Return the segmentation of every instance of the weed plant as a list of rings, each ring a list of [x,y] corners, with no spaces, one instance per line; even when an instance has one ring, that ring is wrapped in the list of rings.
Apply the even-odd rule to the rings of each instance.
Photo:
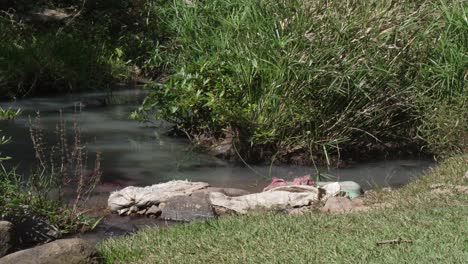
[[[16,110],[9,108],[5,109],[1,107],[0,108],[0,121],[5,120],[9,120],[13,119],[19,115],[20,115],[21,111],[21,109],[16,109]]]
[[[31,137],[35,149],[38,166],[27,179],[16,173],[15,168],[9,168],[3,161],[11,159],[10,157],[0,157],[0,219],[11,221],[19,227],[25,226],[33,230],[21,230],[19,242],[28,244],[48,241],[69,234],[94,228],[99,221],[86,216],[81,205],[85,202],[100,179],[101,174],[100,165],[100,153],[97,154],[94,167],[91,171],[87,171],[87,153],[86,148],[82,142],[79,127],[75,123],[73,130],[74,136],[71,140],[67,138],[66,125],[62,120],[57,126],[57,143],[51,146],[44,143],[44,135],[40,127],[40,120],[38,116],[31,124]],[[10,139],[3,136],[0,141],[0,145],[7,145]],[[47,226],[46,230],[42,226]],[[53,230],[53,234],[48,233]]]

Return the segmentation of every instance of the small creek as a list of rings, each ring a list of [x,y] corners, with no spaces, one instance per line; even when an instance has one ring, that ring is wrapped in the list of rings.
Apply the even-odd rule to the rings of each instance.
[[[90,152],[89,159],[91,164],[94,151],[102,152],[102,167],[103,171],[102,184],[98,186],[96,195],[90,202],[91,206],[104,210],[106,200],[110,191],[130,185],[144,186],[176,179],[207,182],[213,186],[241,188],[251,191],[259,191],[268,184],[272,176],[287,178],[309,174],[314,175],[316,170],[312,167],[287,165],[279,166],[252,166],[251,168],[237,164],[232,164],[209,155],[193,151],[187,140],[167,136],[165,132],[170,128],[169,124],[158,122],[152,126],[140,124],[128,118],[130,113],[138,106],[145,96],[145,92],[141,90],[125,90],[111,93],[97,93],[77,94],[55,97],[45,97],[19,100],[14,102],[0,102],[2,108],[21,108],[23,112],[17,119],[10,121],[0,121],[0,129],[4,135],[12,136],[13,142],[0,150],[2,154],[14,157],[13,163],[19,164],[18,171],[27,175],[35,161],[29,129],[29,118],[33,119],[40,111],[42,129],[44,129],[46,141],[56,142],[55,130],[60,118],[59,111],[62,111],[62,119],[66,121],[70,129],[75,121],[82,130],[82,139]],[[350,180],[358,182],[365,190],[375,186],[384,187],[390,186],[395,187],[402,186],[417,177],[434,163],[426,159],[407,159],[405,160],[388,160],[356,164],[342,169],[319,169],[332,177],[330,180]],[[117,235],[142,226],[155,224],[165,226],[171,223],[149,219],[133,218],[122,218],[115,216],[107,216],[99,229],[102,237]]]

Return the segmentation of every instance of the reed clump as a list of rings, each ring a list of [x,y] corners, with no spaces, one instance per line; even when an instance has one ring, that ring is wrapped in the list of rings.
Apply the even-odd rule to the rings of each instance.
[[[165,43],[157,47],[174,73],[164,86],[154,84],[150,94],[135,116],[144,120],[152,115],[169,120],[191,135],[206,135],[221,139],[228,129],[235,133],[240,154],[246,157],[294,162],[296,155],[303,155],[302,162],[309,162],[316,157],[329,162],[338,158],[351,158],[375,150],[384,153],[392,149],[404,149],[411,145],[433,154],[467,151],[467,93],[466,86],[468,59],[468,26],[466,2],[457,0],[429,1],[329,1],[271,0],[252,1],[242,0],[192,1],[177,0],[168,2],[160,1],[151,2],[159,30],[165,37]]]

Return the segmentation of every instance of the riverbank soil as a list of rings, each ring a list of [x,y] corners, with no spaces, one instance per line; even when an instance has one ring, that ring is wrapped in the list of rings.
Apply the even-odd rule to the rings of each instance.
[[[468,200],[467,186],[468,180],[464,176],[468,168],[468,154],[446,160],[435,169],[416,181],[400,189],[391,191],[385,190],[376,191],[365,200],[366,205],[381,204],[380,208],[367,211],[347,214],[326,214],[315,211],[298,216],[291,216],[280,213],[256,214],[245,216],[235,216],[178,226],[167,229],[148,229],[131,236],[107,240],[100,244],[99,248],[107,263],[309,263],[361,262],[371,263],[426,263],[434,261],[442,261],[446,263],[463,263],[467,256],[468,214],[467,208]]]

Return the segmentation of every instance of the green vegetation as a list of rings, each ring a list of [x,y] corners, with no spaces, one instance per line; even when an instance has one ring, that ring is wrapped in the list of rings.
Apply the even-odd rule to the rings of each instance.
[[[344,215],[328,215],[316,212],[300,216],[290,216],[282,214],[255,215],[223,218],[211,221],[180,225],[170,228],[148,229],[131,236],[107,240],[100,244],[100,250],[105,258],[105,263],[427,263],[438,261],[449,263],[463,263],[467,257],[467,246],[468,222],[466,206],[468,199],[468,194],[453,190],[443,194],[431,192],[430,184],[439,183],[467,186],[463,176],[468,169],[468,156],[465,156],[449,159],[429,174],[401,189],[390,192],[377,192],[367,203],[387,203],[390,208],[374,210]],[[376,242],[398,238],[412,240],[412,244],[382,245],[377,247]]]
[[[7,97],[58,92],[104,89],[116,82],[127,82],[143,77],[155,79],[168,75],[164,84],[150,85],[151,93],[142,106],[132,117],[146,121],[154,116],[171,121],[196,141],[216,143],[229,135],[235,135],[236,150],[248,161],[260,161],[310,163],[316,160],[330,162],[343,158],[369,158],[376,153],[412,151],[417,147],[425,152],[442,156],[467,150],[468,112],[466,84],[468,59],[468,25],[466,1],[456,0],[431,1],[427,0],[390,2],[386,1],[275,1],[219,0],[215,1],[115,0],[86,1],[82,0],[43,0],[39,1],[13,1],[0,6],[0,72],[0,96]],[[55,22],[37,18],[47,8],[62,12],[69,17]]]
[[[367,203],[386,203],[389,208],[347,215],[326,215],[315,212],[295,217],[275,213],[226,218],[165,229],[149,229],[132,236],[105,241],[99,247],[108,263],[235,262],[410,262],[425,263],[440,260],[457,263],[467,259],[466,251],[468,228],[466,213],[467,194],[450,187],[448,193],[431,192],[430,184],[438,183],[467,186],[462,174],[468,169],[468,90],[468,3],[461,0],[343,1],[313,0],[216,0],[210,1],[188,0],[43,0],[35,1],[17,0],[0,2],[0,98],[11,98],[49,93],[104,89],[116,82],[129,82],[140,77],[168,80],[161,83],[149,85],[150,94],[132,117],[141,121],[148,121],[155,117],[173,122],[177,128],[196,141],[214,144],[233,135],[235,150],[247,161],[312,163],[318,161],[332,162],[341,159],[367,158],[387,152],[417,149],[442,157],[455,156],[424,177],[397,191],[379,192],[367,199]],[[95,169],[88,175],[85,166],[85,148],[79,144],[79,129],[74,142],[68,142],[64,133],[57,145],[44,149],[42,131],[33,125],[31,132],[39,168],[27,182],[5,165],[9,157],[0,157],[0,219],[17,219],[37,217],[65,232],[72,232],[93,224],[79,212],[78,205],[91,191],[100,175],[98,155]],[[411,239],[413,244],[375,246],[377,241],[396,238]],[[68,210],[63,198],[64,188],[76,188],[76,197]],[[0,120],[11,119],[20,112],[0,108]],[[47,8],[66,16],[60,19],[44,15]],[[0,137],[0,145],[8,144],[10,138]],[[64,124],[59,124],[58,130],[65,131]]]
[[[6,109],[0,107],[0,121],[5,120],[9,120],[13,119],[18,116],[21,112],[21,109],[19,109],[15,110],[10,108]]]
[[[100,178],[100,156],[96,157],[95,169],[90,173],[86,173],[87,152],[84,146],[80,145],[80,136],[77,126],[75,126],[75,135],[72,142],[66,139],[64,122],[57,126],[61,134],[59,142],[54,146],[47,146],[43,141],[43,134],[37,121],[31,128],[31,135],[34,145],[39,165],[26,179],[17,173],[10,163],[5,164],[13,158],[0,155],[0,220],[7,220],[13,222],[20,229],[17,234],[21,237],[26,236],[28,241],[19,241],[24,244],[45,242],[49,239],[54,239],[64,235],[92,229],[99,222],[83,214],[83,209],[79,207],[88,197]],[[2,135],[0,139],[0,147],[10,143],[11,139]],[[44,224],[56,232],[55,235],[46,234],[49,230],[43,230]],[[30,221],[36,221],[39,226],[34,226]],[[65,198],[65,194],[70,197]]]
[[[376,150],[408,148],[408,145],[425,146],[430,153],[441,154],[445,151],[467,151],[468,114],[466,82],[468,61],[468,25],[466,1],[451,0],[435,1],[310,1],[231,0],[205,1],[154,1],[158,22],[169,40],[164,53],[174,72],[166,86],[156,85],[137,115],[143,120],[154,113],[160,118],[168,119],[193,136],[222,138],[227,131],[237,136],[237,148],[244,158],[251,160],[297,161],[296,156],[301,154],[306,164],[313,158],[329,161],[332,157],[354,158]]]
[[[115,82],[129,81],[138,71],[134,71],[135,65],[141,66],[147,55],[146,51],[149,46],[153,46],[154,37],[151,32],[146,32],[147,26],[145,22],[148,18],[143,1],[113,0],[88,1],[83,0],[42,0],[38,1],[10,1],[0,4],[0,78],[0,97],[10,97],[27,96],[57,92],[75,92],[95,89],[104,90]],[[43,13],[48,9],[60,12],[69,17],[62,20],[48,19],[37,13]],[[140,38],[144,35],[145,39]]]

